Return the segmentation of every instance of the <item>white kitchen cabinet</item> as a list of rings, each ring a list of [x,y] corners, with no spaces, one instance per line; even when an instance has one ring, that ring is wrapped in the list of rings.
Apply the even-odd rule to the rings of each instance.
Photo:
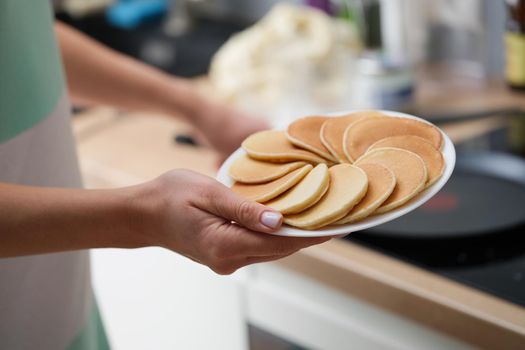
[[[300,346],[311,349],[335,350],[346,349],[472,349],[469,345],[390,313],[356,299],[272,264],[265,264],[252,267],[244,271],[238,279],[242,289],[243,311],[247,322],[266,331]]]
[[[247,336],[240,306],[239,287],[228,277],[218,276],[205,267],[167,250],[159,248],[146,248],[133,250],[117,249],[96,249],[92,254],[93,283],[95,292],[111,345],[113,350],[142,350],[146,349],[165,350],[179,349],[206,350],[212,349],[243,350],[247,348]]]

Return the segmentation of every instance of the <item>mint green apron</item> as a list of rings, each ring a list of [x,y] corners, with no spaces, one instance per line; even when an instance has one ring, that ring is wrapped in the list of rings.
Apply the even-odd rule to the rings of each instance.
[[[81,187],[82,183],[77,163],[74,141],[70,125],[70,112],[59,53],[53,31],[53,17],[49,2],[44,0],[0,0],[0,182],[52,187]],[[109,349],[96,304],[91,291],[88,250],[14,258],[0,259],[0,348],[13,350],[24,349],[54,350],[59,349]]]

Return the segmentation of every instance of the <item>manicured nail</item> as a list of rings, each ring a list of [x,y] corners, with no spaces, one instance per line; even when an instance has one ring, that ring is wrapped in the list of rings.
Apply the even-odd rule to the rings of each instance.
[[[273,229],[277,228],[281,223],[282,219],[282,215],[279,213],[268,211],[264,211],[261,217],[261,223],[266,226]]]

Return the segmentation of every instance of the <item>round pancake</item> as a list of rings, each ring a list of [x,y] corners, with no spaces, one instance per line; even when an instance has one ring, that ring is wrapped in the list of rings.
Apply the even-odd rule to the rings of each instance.
[[[357,112],[344,116],[329,118],[322,125],[320,133],[321,142],[338,161],[342,163],[348,163],[349,161],[344,153],[343,142],[344,132],[349,125],[365,117],[371,117],[382,116],[383,114],[373,111],[365,111],[361,112]]]
[[[277,163],[272,163],[255,160],[243,154],[235,160],[229,169],[229,176],[236,181],[246,183],[254,184],[268,182],[279,178],[296,169],[300,168],[307,163],[300,161],[289,163],[285,163],[281,164]]]
[[[323,144],[321,141],[320,134],[321,128],[324,122],[331,117],[315,116],[309,116],[298,119],[290,124],[287,129],[287,136],[289,141],[296,146],[306,149],[334,162],[337,160]]]
[[[437,149],[441,149],[443,140],[441,132],[435,126],[412,119],[383,116],[384,117],[370,118],[360,120],[350,125],[345,132],[343,141],[345,154],[349,160],[354,161],[364,154],[371,145],[379,140],[388,137],[402,135],[413,135],[421,137],[427,140]]]
[[[330,185],[325,195],[315,205],[300,213],[287,216],[284,217],[284,222],[289,225],[305,229],[315,229],[332,223],[338,220],[347,214],[363,197],[366,194],[368,181],[366,174],[363,170],[355,166],[347,164],[340,164],[334,166],[329,169],[330,181]]]
[[[428,173],[428,179],[426,185],[428,187],[437,181],[444,171],[445,162],[442,153],[426,140],[420,137],[412,135],[402,135],[398,136],[393,136],[378,141],[368,148],[369,151],[377,148],[390,147],[405,149],[414,153],[420,156],[426,164]]]
[[[242,147],[248,154],[252,158],[259,160],[282,163],[293,161],[301,160],[317,164],[320,163],[327,163],[327,160],[324,159],[313,153],[296,147],[289,142],[284,131],[272,130],[266,130],[251,135],[242,142]]]
[[[315,168],[306,175],[298,184],[288,191],[282,194],[278,197],[264,204],[284,214],[291,214],[298,213],[317,203],[325,193],[329,186],[329,174],[328,167],[324,164],[318,164]]]
[[[421,157],[414,153],[403,149],[393,148],[378,148],[368,152],[357,160],[355,164],[360,166],[364,164],[373,163],[378,163],[390,169],[394,174],[396,178],[396,185],[392,193],[388,198],[376,211],[376,213],[384,213],[402,205],[423,190],[427,180],[427,170],[424,162]]]
[[[289,189],[298,183],[304,177],[308,174],[313,167],[309,163],[301,168],[295,170],[287,174],[280,178],[270,182],[262,184],[245,184],[238,182],[234,183],[231,188],[234,192],[247,199],[262,203],[263,202],[270,200],[276,197]]]
[[[360,220],[370,215],[390,196],[394,189],[396,184],[396,179],[394,173],[386,167],[378,163],[367,163],[359,165],[360,168],[364,170],[368,178],[368,189],[364,198],[343,218],[336,222],[336,224],[346,224]]]

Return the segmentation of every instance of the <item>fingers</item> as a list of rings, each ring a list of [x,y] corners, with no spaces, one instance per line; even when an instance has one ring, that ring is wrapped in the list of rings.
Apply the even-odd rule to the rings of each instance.
[[[268,262],[278,260],[289,256],[295,253],[301,249],[295,249],[297,250],[290,251],[285,254],[272,255],[264,256],[250,256],[238,258],[233,258],[219,261],[215,264],[209,265],[210,268],[215,272],[222,275],[228,275],[233,273],[237,270],[245,266],[254,264],[259,263]],[[324,239],[321,241],[326,241],[330,239],[330,237]]]
[[[254,231],[268,233],[274,232],[280,228],[282,224],[282,215],[278,212],[258,203],[244,199],[233,192],[227,187],[217,183],[217,186],[213,186],[209,194],[213,198],[208,198],[207,203],[203,203],[202,209],[222,218],[235,222],[239,225]]]
[[[300,237],[264,236],[259,234],[245,246],[245,253],[250,256],[270,256],[274,255],[287,256],[307,247],[323,243],[331,239],[331,237],[317,237],[307,238]]]
[[[228,223],[221,226],[220,230],[214,236],[223,238],[215,242],[220,246],[216,247],[221,250],[223,257],[235,258],[239,257],[254,256],[260,257],[277,255],[282,256],[287,255],[309,246],[322,243],[328,241],[332,237],[313,237],[309,238],[297,237],[287,237],[264,234],[248,230],[237,225]]]
[[[231,274],[239,268],[246,265],[254,263],[275,260],[292,254],[303,248],[328,241],[331,237],[316,237],[310,238],[277,236],[253,231],[242,227],[237,224],[228,222],[220,222],[218,218],[215,224],[207,226],[206,237],[210,237],[206,243],[206,258],[203,262],[218,274]]]
[[[293,254],[294,253],[289,253],[291,254],[283,255],[266,256],[262,257],[247,257],[243,262],[243,266],[251,265],[253,264],[267,262],[278,260],[289,256]]]
[[[286,257],[292,254],[286,255],[277,255],[261,257],[248,257],[227,262],[217,267],[211,267],[213,271],[219,274],[224,275],[228,275],[233,273],[239,269],[246,266],[258,263],[268,262],[278,260]]]
[[[259,257],[248,257],[244,259],[234,260],[216,267],[210,266],[213,271],[221,275],[229,275],[233,273],[239,269],[246,266],[258,263],[268,262],[278,260],[287,256],[281,256],[275,255],[277,256]]]

